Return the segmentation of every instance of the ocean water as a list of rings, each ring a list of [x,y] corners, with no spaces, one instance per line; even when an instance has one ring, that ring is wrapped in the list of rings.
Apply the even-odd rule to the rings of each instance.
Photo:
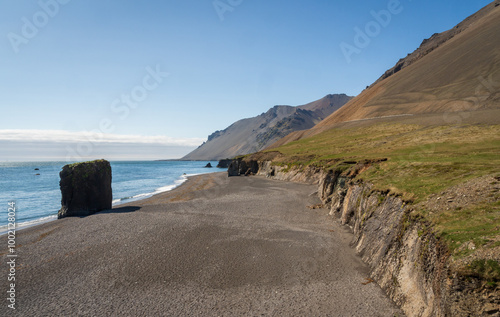
[[[59,173],[66,162],[0,162],[0,234],[5,233],[8,222],[8,214],[9,202],[15,201],[16,207],[16,228],[21,228],[46,221],[57,219],[57,213],[61,206],[61,194],[59,184]],[[203,168],[208,162],[178,161],[128,161],[126,162],[111,162],[112,172],[113,206],[120,204],[150,197],[155,194],[171,190],[187,180],[187,176],[199,174],[224,171],[224,169],[215,168]],[[218,162],[211,162],[212,166],[216,166]]]

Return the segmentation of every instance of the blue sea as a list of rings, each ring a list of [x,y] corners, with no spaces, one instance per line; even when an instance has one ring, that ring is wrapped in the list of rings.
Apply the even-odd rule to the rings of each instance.
[[[10,201],[15,201],[16,207],[16,228],[20,228],[56,219],[58,211],[61,206],[61,194],[59,184],[59,173],[66,162],[0,162],[0,234],[5,233],[8,221],[8,210]],[[214,168],[204,168],[208,162],[182,161],[125,161],[123,162],[111,162],[112,172],[113,206],[150,197],[155,194],[171,190],[186,181],[188,176],[206,173],[225,171],[215,167],[218,162],[210,162]]]

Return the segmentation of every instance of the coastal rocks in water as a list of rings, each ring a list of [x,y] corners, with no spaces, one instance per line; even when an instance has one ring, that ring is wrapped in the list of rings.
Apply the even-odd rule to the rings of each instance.
[[[91,162],[77,163],[64,166],[60,174],[60,187],[62,195],[61,202],[62,206],[58,213],[58,218],[87,216],[94,213],[112,208],[112,193],[111,182],[112,176],[110,163],[105,160],[97,160]]]
[[[40,169],[38,168],[33,169],[36,171],[37,171]]]
[[[228,168],[232,161],[232,159],[223,159],[219,161],[217,166],[215,167],[220,168]]]
[[[212,166],[210,162],[204,167],[207,168],[212,168]]]

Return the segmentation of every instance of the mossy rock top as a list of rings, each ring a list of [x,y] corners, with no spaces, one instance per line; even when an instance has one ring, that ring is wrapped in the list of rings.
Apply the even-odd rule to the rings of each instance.
[[[99,160],[90,161],[82,162],[78,162],[66,165],[64,167],[74,168],[83,167],[90,164],[104,164],[102,163],[109,165],[109,163],[108,161],[103,159],[99,159]]]

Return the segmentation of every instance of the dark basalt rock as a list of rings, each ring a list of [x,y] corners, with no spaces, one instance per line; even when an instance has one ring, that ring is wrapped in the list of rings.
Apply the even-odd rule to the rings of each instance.
[[[229,177],[234,176],[238,176],[243,175],[247,176],[251,175],[255,175],[259,172],[259,167],[258,162],[254,160],[246,161],[240,158],[241,159],[234,159],[229,166],[228,171],[228,175]]]
[[[61,202],[62,206],[58,213],[58,218],[87,216],[103,210],[107,210],[112,208],[112,192],[111,183],[112,175],[110,163],[105,160],[97,160],[91,162],[77,163],[64,166],[60,174],[60,187],[62,195]]]
[[[233,160],[230,164],[228,168],[228,177],[237,176],[241,175],[240,174],[239,169],[240,171],[240,166],[241,160]]]
[[[220,168],[228,168],[232,161],[232,159],[223,159],[219,161],[217,166],[215,167]]]
[[[210,162],[204,167],[207,168],[212,168],[212,166]]]

